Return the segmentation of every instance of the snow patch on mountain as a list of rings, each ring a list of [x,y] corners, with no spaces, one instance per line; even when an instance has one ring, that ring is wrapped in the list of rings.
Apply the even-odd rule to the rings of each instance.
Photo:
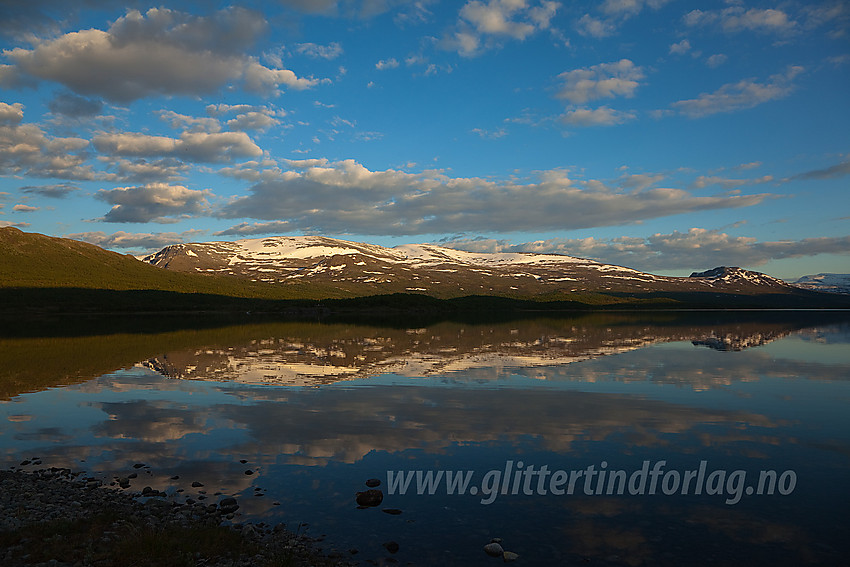
[[[485,266],[499,266],[515,264],[538,264],[572,262],[587,264],[598,264],[598,262],[564,255],[550,254],[516,253],[478,253],[424,244],[410,244],[397,246],[391,249],[404,253],[408,260],[416,261],[426,264],[436,264],[449,262]]]

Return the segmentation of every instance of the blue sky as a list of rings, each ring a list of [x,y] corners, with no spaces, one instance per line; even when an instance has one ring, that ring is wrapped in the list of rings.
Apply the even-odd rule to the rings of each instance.
[[[0,8],[0,225],[88,241],[116,251],[137,254],[173,243],[315,233],[383,245],[430,242],[471,250],[553,252],[586,257],[661,274],[682,275],[720,265],[736,265],[787,278],[822,272],[850,273],[850,7],[846,2],[623,0],[580,2],[525,0],[285,0],[232,4],[201,1],[125,2],[105,1],[5,0]]]

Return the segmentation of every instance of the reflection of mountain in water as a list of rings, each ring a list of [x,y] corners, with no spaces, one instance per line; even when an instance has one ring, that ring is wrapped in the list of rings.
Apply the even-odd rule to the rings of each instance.
[[[65,319],[52,326],[39,323],[26,334],[0,337],[0,400],[56,386],[79,383],[142,362],[162,375],[179,378],[301,385],[319,385],[391,372],[409,376],[442,376],[451,381],[480,382],[515,373],[550,380],[565,380],[578,372],[572,362],[638,349],[652,344],[675,341],[705,341],[714,338],[730,338],[730,343],[756,345],[799,331],[803,340],[818,342],[847,342],[850,335],[847,312],[666,312],[662,313],[604,313],[566,315],[562,318],[521,319],[509,322],[472,323],[446,322],[415,329],[342,323],[294,322],[249,319],[250,323],[234,324],[233,320],[203,319],[176,322],[163,318],[77,321],[70,333]],[[665,368],[671,368],[671,360],[665,360]]]
[[[383,329],[371,327],[335,326],[332,333],[316,334],[312,328],[300,335],[292,325],[280,328],[281,333],[245,343],[175,350],[147,359],[142,365],[166,376],[177,378],[304,386],[319,385],[389,373],[411,377],[443,376],[461,373],[474,378],[480,369],[528,368],[561,366],[584,360],[639,349],[656,343],[686,341],[720,350],[738,350],[761,345],[789,334],[795,329],[787,324],[737,324],[694,326],[636,324],[627,318],[610,317],[605,320],[592,322],[551,320],[489,325],[442,324],[418,329]]]
[[[786,336],[790,334],[790,331],[778,331],[766,333],[756,333],[746,336],[731,334],[725,334],[718,336],[712,336],[702,339],[692,340],[692,344],[696,346],[706,346],[712,349],[722,351],[740,351],[747,348],[760,346]]]

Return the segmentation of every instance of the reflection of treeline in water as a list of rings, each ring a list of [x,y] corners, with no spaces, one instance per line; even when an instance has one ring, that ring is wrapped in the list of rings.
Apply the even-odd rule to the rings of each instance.
[[[708,340],[712,337],[734,338],[745,344],[749,337],[758,337],[752,344],[761,344],[800,329],[849,321],[849,313],[711,312],[679,314],[671,313],[594,313],[562,318],[530,318],[499,322],[447,321],[420,326],[414,320],[408,325],[359,325],[347,322],[259,321],[253,318],[135,316],[131,318],[55,318],[3,324],[5,337],[0,337],[0,399],[7,399],[20,393],[80,382],[148,360],[169,360],[170,368],[161,367],[165,373],[179,375],[179,364],[198,365],[199,353],[210,353],[205,362],[212,367],[220,363],[217,358],[234,356],[253,357],[271,353],[284,361],[318,365],[327,364],[359,368],[418,357],[451,359],[469,355],[538,356],[546,358],[596,356],[656,342]]]

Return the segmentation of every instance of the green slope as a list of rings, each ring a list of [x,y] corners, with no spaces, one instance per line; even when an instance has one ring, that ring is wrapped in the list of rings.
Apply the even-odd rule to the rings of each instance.
[[[84,242],[32,233],[25,233],[13,227],[0,228],[0,288],[45,289],[72,289],[126,291],[131,290],[152,290],[185,294],[207,294],[231,297],[274,300],[285,299],[317,299],[340,296],[339,292],[333,289],[301,284],[274,286],[219,276],[181,273],[166,271],[139,261],[132,256],[115,253]]]

